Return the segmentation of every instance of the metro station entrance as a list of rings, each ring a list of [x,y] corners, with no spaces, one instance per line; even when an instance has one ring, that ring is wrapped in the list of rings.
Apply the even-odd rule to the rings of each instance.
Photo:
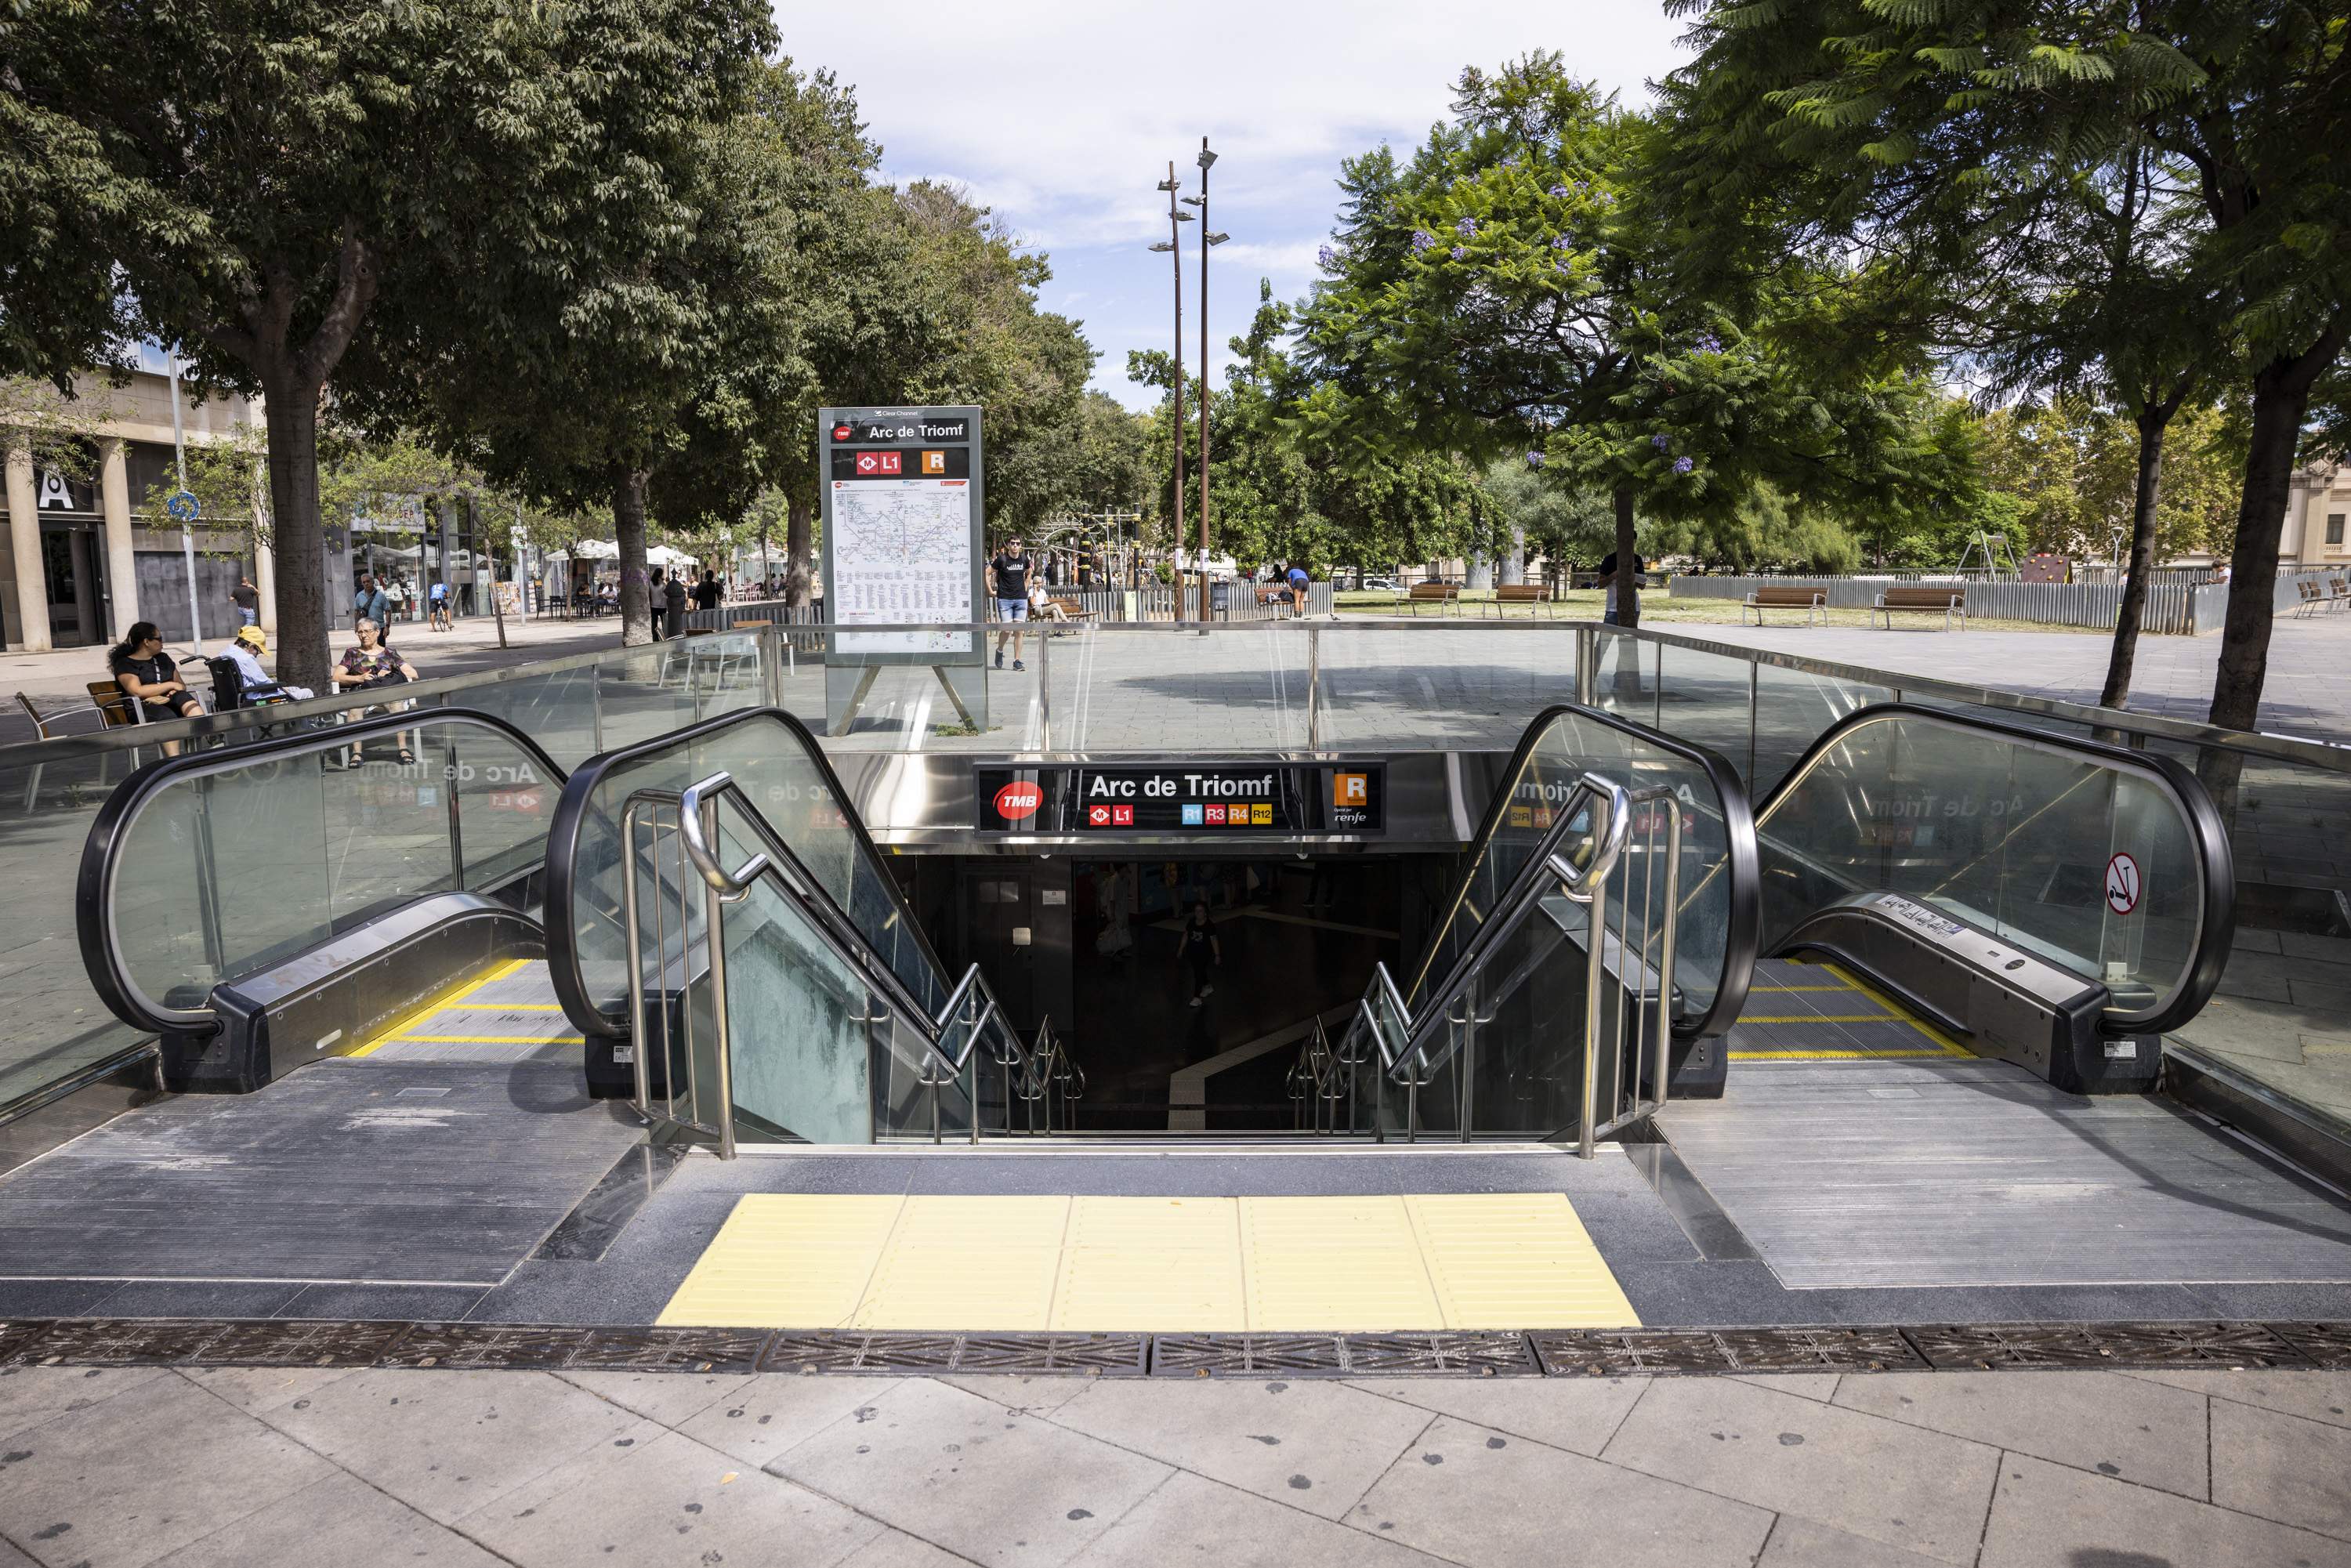
[[[1027,1039],[1048,1020],[1083,1078],[1068,1130],[1082,1133],[1276,1133],[1295,1130],[1299,1118],[1290,1073],[1319,1020],[1330,1038],[1340,1034],[1375,962],[1395,970],[1434,919],[1453,868],[1450,855],[1223,856],[1157,852],[1147,858],[893,856],[892,866],[935,947],[955,966],[979,965],[1009,1021]],[[1186,926],[1203,922],[1207,937],[1187,937]]]

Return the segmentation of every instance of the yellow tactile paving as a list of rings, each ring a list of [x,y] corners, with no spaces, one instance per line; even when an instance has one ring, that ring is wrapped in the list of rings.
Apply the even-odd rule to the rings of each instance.
[[[779,1327],[847,1327],[865,1294],[905,1199],[898,1195],[786,1195],[749,1196],[739,1202],[658,1319],[661,1324]]]
[[[745,1196],[660,1316],[663,1324],[947,1331],[1283,1332],[1637,1326],[1639,1320],[1563,1194],[1470,1194],[1365,1197],[1261,1197]]]
[[[1049,1327],[1070,1332],[1116,1331],[1144,1321],[1165,1332],[1238,1332],[1248,1327],[1238,1204],[1228,1198],[1075,1197]]]
[[[1040,1328],[1048,1321],[1071,1200],[1066,1196],[909,1196],[850,1325],[871,1330],[930,1329],[947,1322],[977,1329]]]
[[[1447,1327],[1460,1328],[1613,1326],[1637,1322],[1637,1316],[1563,1194],[1417,1195],[1405,1198]]]

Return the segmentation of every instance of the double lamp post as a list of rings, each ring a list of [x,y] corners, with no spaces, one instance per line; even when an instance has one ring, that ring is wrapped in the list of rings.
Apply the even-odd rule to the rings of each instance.
[[[1181,197],[1172,160],[1165,179],[1155,187],[1167,193],[1171,240],[1152,244],[1150,250],[1170,254],[1174,280],[1174,510],[1177,586],[1176,619],[1181,619],[1181,561],[1183,528],[1186,518],[1184,490],[1185,423],[1180,238],[1182,224],[1195,219],[1183,206],[1196,207],[1202,228],[1199,293],[1201,414],[1199,423],[1199,512],[1198,619],[1205,623],[1210,617],[1208,567],[1210,556],[1208,331],[1207,303],[1207,253],[1230,236],[1207,230],[1208,173],[1217,158],[1204,135],[1196,161],[1200,174],[1199,194]]]

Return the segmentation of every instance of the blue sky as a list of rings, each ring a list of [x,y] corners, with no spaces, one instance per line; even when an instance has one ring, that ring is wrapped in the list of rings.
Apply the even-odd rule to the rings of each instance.
[[[890,180],[948,179],[996,211],[1026,243],[1050,254],[1055,276],[1043,292],[1047,307],[1081,319],[1101,356],[1092,384],[1134,407],[1150,401],[1124,374],[1127,350],[1170,346],[1169,260],[1145,247],[1166,234],[1165,197],[1154,187],[1174,158],[1186,194],[1198,190],[1193,161],[1205,133],[1220,156],[1211,176],[1211,225],[1233,237],[1211,255],[1211,368],[1228,362],[1225,340],[1245,330],[1263,277],[1280,298],[1302,296],[1334,214],[1339,159],[1385,141],[1407,150],[1444,114],[1454,78],[1465,65],[1494,66],[1534,48],[1561,49],[1573,70],[1638,104],[1648,98],[1644,84],[1681,62],[1677,25],[1648,0],[1558,5],[1401,5],[1384,0],[1207,0],[1185,5],[990,0],[988,4],[898,10],[779,4],[776,14],[786,50],[803,67],[828,67],[853,87]],[[1184,225],[1186,373],[1197,370],[1197,224]]]

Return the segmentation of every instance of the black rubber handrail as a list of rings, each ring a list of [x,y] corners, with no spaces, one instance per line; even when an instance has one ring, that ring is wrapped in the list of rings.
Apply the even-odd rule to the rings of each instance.
[[[802,751],[838,805],[863,860],[932,970],[944,978],[948,973],[894,882],[883,869],[883,859],[815,737],[799,718],[782,708],[762,706],[735,710],[639,743],[601,753],[581,764],[564,787],[549,830],[546,894],[547,954],[554,989],[569,1018],[582,1032],[617,1039],[629,1038],[629,1025],[597,1008],[580,969],[571,918],[580,835],[590,804],[608,774],[617,768],[659,756],[737,726],[763,721],[781,725]]]
[[[2108,1018],[2100,1024],[2103,1034],[2159,1034],[2179,1028],[2197,1016],[2217,988],[2232,946],[2235,917],[2235,876],[2226,825],[2211,798],[2192,771],[2168,756],[1940,707],[1895,701],[1869,705],[1844,716],[1813,742],[1754,811],[1759,830],[1801,783],[1820,757],[1855,730],[1898,718],[1917,718],[1963,730],[2042,745],[2100,759],[2122,770],[2156,775],[2173,793],[2189,824],[2202,873],[2203,897],[2197,949],[2185,978],[2162,1009],[2150,1018]]]
[[[461,706],[382,714],[325,728],[305,729],[227,748],[189,752],[148,763],[124,778],[101,806],[86,838],[76,882],[75,906],[78,948],[92,988],[114,1016],[134,1029],[159,1034],[192,1027],[183,1014],[153,1011],[143,1005],[114,945],[110,896],[128,826],[156,795],[188,775],[231,772],[274,764],[306,752],[341,752],[378,734],[422,730],[454,724],[489,730],[517,747],[556,784],[564,783],[566,773],[530,736],[502,717]]]
[[[1733,766],[1712,748],[1667,735],[1638,721],[1577,703],[1561,703],[1544,709],[1526,727],[1468,853],[1468,864],[1427,952],[1431,956],[1467,894],[1482,851],[1505,820],[1520,776],[1535,747],[1556,719],[1570,716],[1614,729],[1699,768],[1720,803],[1728,847],[1724,866],[1730,887],[1722,971],[1709,1009],[1695,1019],[1673,1021],[1670,1031],[1678,1040],[1706,1039],[1727,1031],[1745,1007],[1761,946],[1761,872],[1756,821],[1745,788]],[[1413,995],[1422,990],[1429,956],[1425,956],[1410,988]],[[1683,896],[1687,910],[1710,875]]]

